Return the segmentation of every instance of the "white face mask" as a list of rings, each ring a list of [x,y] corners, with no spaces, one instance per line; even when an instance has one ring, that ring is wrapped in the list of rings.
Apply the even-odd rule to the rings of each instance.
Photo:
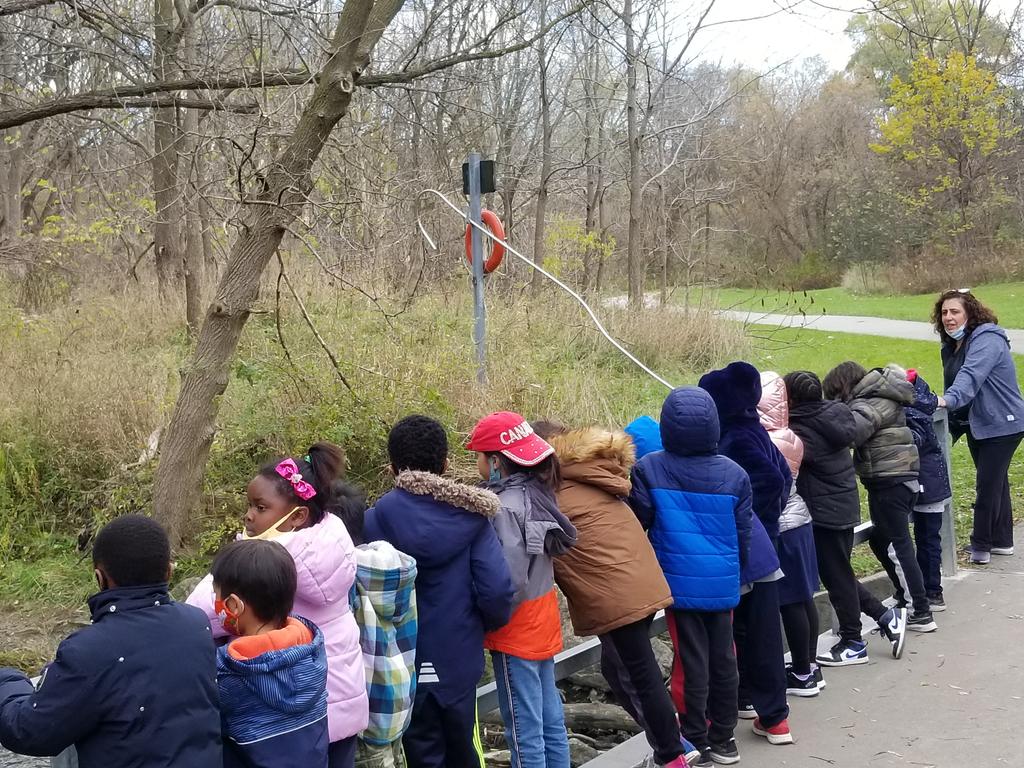
[[[284,516],[273,525],[260,534],[250,536],[243,530],[241,537],[242,540],[274,540],[291,532],[283,532],[279,530],[280,528],[291,516],[299,507],[295,507],[289,513]]]
[[[966,329],[966,322],[957,328],[951,331],[947,331],[947,334],[953,339],[959,341],[964,337]]]

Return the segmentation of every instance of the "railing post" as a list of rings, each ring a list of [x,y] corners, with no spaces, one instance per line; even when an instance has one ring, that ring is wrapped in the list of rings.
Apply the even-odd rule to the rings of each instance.
[[[951,498],[945,502],[942,514],[943,515],[941,531],[942,549],[942,572],[945,577],[951,577],[955,575],[957,568],[957,547],[953,500],[954,496],[951,455],[952,447],[952,442],[948,419],[948,412],[944,409],[938,409],[933,416],[933,425],[938,441],[943,453],[945,467],[951,490]]]

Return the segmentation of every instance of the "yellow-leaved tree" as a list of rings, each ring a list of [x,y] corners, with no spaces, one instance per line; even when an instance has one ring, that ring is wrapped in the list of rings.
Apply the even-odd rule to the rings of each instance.
[[[887,111],[878,121],[880,140],[870,146],[877,153],[891,157],[899,184],[902,202],[927,219],[960,250],[991,240],[999,226],[999,212],[1008,200],[1003,169],[1011,140],[1019,130],[1010,113],[1008,91],[1000,84],[995,73],[978,66],[975,58],[954,50],[941,60],[924,56],[915,59],[908,79],[893,77]]]

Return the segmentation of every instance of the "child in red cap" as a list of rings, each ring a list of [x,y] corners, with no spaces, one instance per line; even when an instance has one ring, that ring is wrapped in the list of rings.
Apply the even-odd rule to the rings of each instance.
[[[560,483],[558,461],[551,446],[537,435],[521,415],[499,411],[484,418],[475,426],[467,449],[478,452],[478,469],[488,488],[497,494],[502,506],[493,523],[511,572],[514,590],[512,617],[506,626],[487,635],[484,646],[491,651],[501,713],[505,724],[512,768],[570,768],[569,750],[561,699],[555,684],[553,656],[562,648],[560,613],[554,585],[552,556],[566,552],[576,541],[576,529],[560,511],[554,495]]]

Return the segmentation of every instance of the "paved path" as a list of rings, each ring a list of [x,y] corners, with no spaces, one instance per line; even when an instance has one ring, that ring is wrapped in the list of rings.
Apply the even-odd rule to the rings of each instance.
[[[937,342],[938,338],[931,323],[871,317],[817,314],[781,314],[742,310],[720,310],[719,316],[749,324],[768,325],[789,328],[802,328],[819,331],[849,333],[913,340]],[[1024,330],[1007,329],[1008,334],[1014,354],[1024,354]],[[627,297],[617,296],[605,300],[606,306],[621,308],[627,306]],[[656,307],[659,302],[657,294],[647,294],[646,301],[647,306]],[[669,305],[671,309],[682,311],[681,307]]]
[[[1024,641],[1024,553],[1011,558],[996,557],[986,570],[962,570],[957,578],[944,583],[948,610],[935,615],[939,630],[928,635],[911,634],[900,662],[888,656],[888,644],[875,635],[869,638],[871,660],[868,665],[824,670],[828,687],[815,699],[790,698],[790,723],[797,743],[776,748],[752,733],[749,722],[739,721],[736,736],[742,759],[740,765],[797,768],[955,768],[959,766],[1024,766],[1024,657],[1019,653]],[[620,758],[608,760],[614,752],[606,753],[600,766],[622,768],[639,763],[650,750],[639,738],[619,747]],[[822,635],[819,646],[826,647],[836,640],[832,635]],[[1016,530],[1017,542],[1024,542],[1024,525]]]
[[[870,317],[831,315],[797,315],[769,314],[753,311],[732,311],[720,311],[721,316],[747,323],[833,332],[853,333],[903,339],[937,342],[938,338],[931,323]],[[1024,330],[1006,330],[1015,354],[1024,354]]]

